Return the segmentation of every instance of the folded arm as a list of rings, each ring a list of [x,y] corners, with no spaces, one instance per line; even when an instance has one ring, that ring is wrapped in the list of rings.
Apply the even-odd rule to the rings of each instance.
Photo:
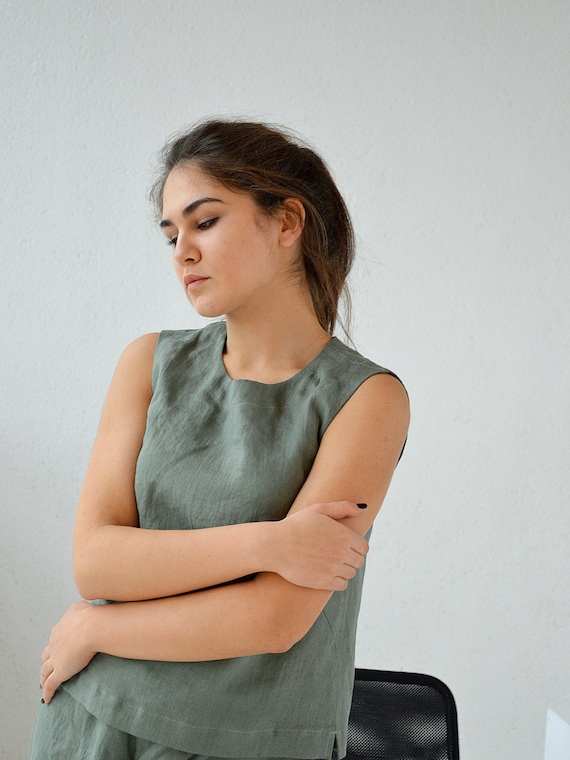
[[[79,602],[56,627],[44,655],[42,678],[46,700],[50,699],[58,685],[83,667],[97,651],[128,658],[185,661],[213,660],[269,652],[285,652],[306,634],[330,597],[330,592],[294,584],[273,572],[262,572],[253,581],[204,590],[176,597],[94,608]],[[332,422],[324,436],[310,474],[293,505],[290,519],[315,509],[315,505],[344,500],[347,517],[338,521],[362,537],[369,528],[382,503],[406,436],[408,421],[408,401],[402,386],[391,376],[377,375],[364,382]],[[353,502],[366,502],[368,509],[358,510]]]
[[[142,337],[128,347],[119,361],[105,402],[99,429],[79,502],[74,535],[74,575],[79,592],[86,599],[102,598],[117,601],[138,601],[177,595],[223,583],[262,571],[278,572],[294,582],[332,590],[341,589],[362,563],[368,545],[359,536],[342,530],[340,525],[317,510],[282,521],[241,524],[197,530],[148,530],[139,528],[134,489],[135,468],[145,432],[147,411],[152,396],[151,373],[157,334]]]

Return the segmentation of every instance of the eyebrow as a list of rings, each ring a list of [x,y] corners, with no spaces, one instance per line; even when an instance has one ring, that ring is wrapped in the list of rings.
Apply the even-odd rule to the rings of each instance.
[[[203,197],[191,203],[183,209],[182,214],[185,218],[191,214],[200,206],[205,203],[213,202],[217,202],[224,203],[221,199],[210,197]],[[159,224],[160,228],[162,228],[170,226],[174,226],[170,220],[166,219],[162,219]]]

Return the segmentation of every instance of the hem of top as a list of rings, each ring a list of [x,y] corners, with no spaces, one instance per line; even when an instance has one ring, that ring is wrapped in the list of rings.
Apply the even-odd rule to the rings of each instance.
[[[116,729],[138,738],[180,751],[222,758],[249,757],[253,758],[284,757],[301,760],[317,760],[324,757],[330,757],[335,744],[343,746],[343,734],[333,728],[254,729],[250,731],[225,727],[198,727],[164,716],[154,714],[122,702],[98,687],[91,689],[89,695],[77,694],[72,684],[62,684],[61,688],[84,707],[95,718]],[[92,696],[99,697],[104,701],[99,704],[93,704]]]

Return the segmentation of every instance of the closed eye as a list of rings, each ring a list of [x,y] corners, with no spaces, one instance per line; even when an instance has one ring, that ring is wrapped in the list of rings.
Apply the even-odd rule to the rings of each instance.
[[[175,247],[177,242],[177,238],[175,237],[171,238],[166,241],[166,245],[169,246]]]

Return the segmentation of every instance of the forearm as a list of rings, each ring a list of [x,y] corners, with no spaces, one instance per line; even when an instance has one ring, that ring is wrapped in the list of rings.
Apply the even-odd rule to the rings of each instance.
[[[330,592],[299,587],[289,583],[277,575],[265,573],[251,581],[206,590],[176,597],[114,605],[97,606],[91,610],[86,634],[92,650],[130,659],[176,661],[205,661],[274,652],[286,651],[307,632],[330,597]]]
[[[331,592],[299,587],[272,573],[261,573],[253,580],[179,596],[153,600],[112,605],[91,605],[84,601],[75,603],[52,630],[49,642],[43,653],[40,677],[44,701],[49,702],[60,685],[87,666],[94,655],[99,652],[130,659],[182,662],[218,660],[242,656],[284,652],[296,643],[311,627],[329,598]]]
[[[76,584],[82,596],[88,599],[101,598],[118,601],[137,601],[177,595],[227,582],[263,570],[271,570],[272,543],[276,527],[276,523],[250,523],[197,530],[146,530],[128,526],[105,525],[92,530],[89,536],[74,544],[74,568]]]
[[[260,572],[277,573],[292,584],[315,589],[343,590],[363,562],[369,544],[358,534],[363,525],[355,524],[356,531],[348,530],[340,522],[362,511],[351,502],[332,502],[327,504],[315,504],[292,513],[280,521],[250,523],[186,531],[146,530],[123,525],[106,525],[76,532],[74,543],[75,579],[80,592],[85,599],[102,598],[122,602],[156,599],[208,588]]]

